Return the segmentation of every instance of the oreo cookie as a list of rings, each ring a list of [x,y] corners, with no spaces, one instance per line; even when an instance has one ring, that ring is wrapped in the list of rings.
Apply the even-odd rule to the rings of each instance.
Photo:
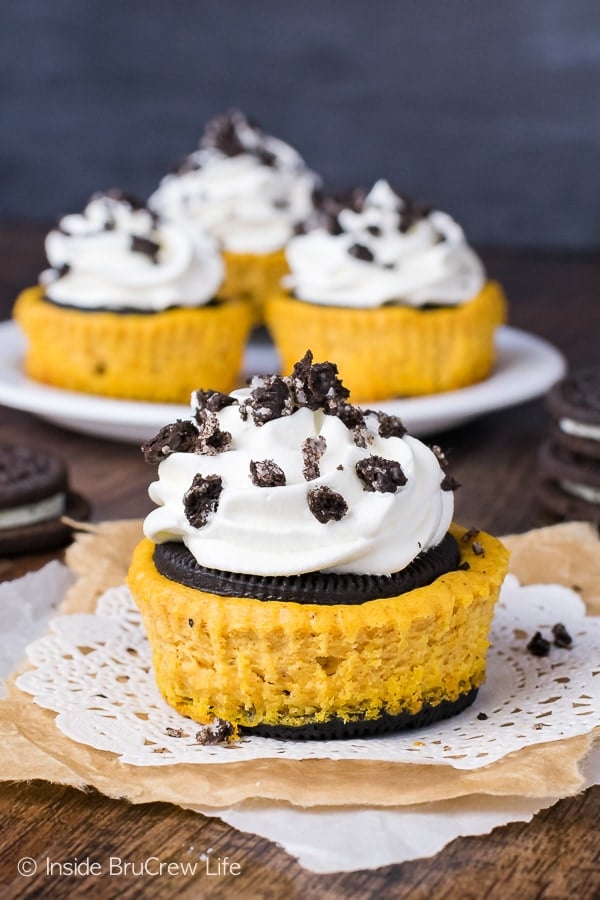
[[[540,482],[537,493],[538,500],[543,509],[555,519],[583,520],[600,523],[600,367],[587,367],[571,372],[551,390],[547,397],[547,406],[553,417],[550,432],[550,438],[541,448],[539,457],[540,473]]]
[[[89,505],[85,499],[69,490],[67,471],[63,462],[54,455],[29,446],[9,444],[0,444],[0,555],[13,556],[53,549],[62,546],[71,540],[73,530],[62,520],[62,516],[82,520],[88,518],[90,510]]]
[[[470,706],[476,699],[478,688],[473,688],[458,697],[455,701],[443,700],[436,705],[424,704],[420,711],[416,713],[403,712],[392,716],[385,712],[376,718],[345,721],[339,717],[334,717],[324,722],[308,722],[295,726],[262,725],[254,727],[243,727],[239,730],[244,734],[268,737],[283,740],[322,740],[358,738],[381,735],[396,731],[424,727],[438,721],[458,714]]]
[[[390,575],[366,575],[350,573],[326,573],[316,572],[290,576],[257,576],[226,572],[201,566],[182,543],[168,542],[156,545],[154,552],[154,563],[158,572],[168,579],[192,588],[222,596],[247,598],[268,601],[274,600],[323,605],[356,605],[375,599],[390,598],[430,584],[441,575],[458,568],[460,554],[456,540],[448,533],[438,545],[422,553],[406,568]]]

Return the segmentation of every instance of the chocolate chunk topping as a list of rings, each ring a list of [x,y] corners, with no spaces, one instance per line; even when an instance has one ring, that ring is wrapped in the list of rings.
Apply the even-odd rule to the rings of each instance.
[[[204,745],[209,745],[226,742],[233,734],[234,729],[232,724],[222,719],[216,717],[210,725],[203,726],[195,735],[196,743]]]
[[[544,657],[549,654],[551,645],[549,641],[542,636],[541,632],[537,631],[527,645],[527,651],[535,656]]]
[[[452,475],[446,474],[443,479],[441,483],[441,489],[445,491],[456,491],[461,485]]]
[[[338,368],[334,363],[328,362],[313,364],[313,353],[308,349],[303,358],[295,364],[289,380],[298,405],[307,407],[312,410],[336,406],[346,400],[350,393],[343,385],[338,376]]]
[[[255,425],[260,426],[270,421],[290,414],[294,411],[292,395],[287,380],[279,376],[262,376],[252,379],[252,385],[256,384],[245,404],[250,409]]]
[[[362,261],[370,262],[374,260],[374,256],[370,249],[364,245],[355,242],[348,250],[348,254]]]
[[[313,515],[320,523],[325,524],[331,521],[340,521],[346,514],[348,510],[348,506],[343,496],[325,485],[321,485],[310,490],[307,495],[307,500],[310,511]]]
[[[131,235],[130,240],[130,248],[133,252],[137,252],[148,256],[155,265],[158,261],[158,255],[160,251],[160,245],[156,242],[152,240],[135,235]]]
[[[195,450],[199,435],[192,422],[184,420],[178,420],[174,423],[163,427],[156,436],[143,444],[141,449],[146,462],[156,466],[167,457],[176,452],[191,452]]]
[[[235,398],[227,394],[218,391],[212,390],[205,391],[201,389],[195,392],[195,399],[199,409],[205,409],[215,413],[238,402]]]
[[[304,461],[303,472],[304,479],[308,481],[316,479],[320,477],[320,471],[319,462],[327,447],[326,440],[322,435],[317,437],[309,437],[303,442],[302,449],[303,463]]]
[[[573,642],[572,638],[562,623],[557,623],[552,628],[552,633],[554,637],[554,645],[561,648],[570,648]]]
[[[386,414],[382,412],[378,412],[377,415],[379,422],[378,432],[380,437],[385,438],[395,437],[400,438],[404,437],[407,431],[400,418],[396,416]]]
[[[223,488],[221,476],[215,475],[204,476],[196,473],[190,487],[184,495],[183,499],[185,514],[191,525],[196,528],[201,528],[208,522],[210,515],[216,511],[220,495]]]
[[[284,471],[271,459],[267,459],[259,461],[250,460],[250,477],[254,485],[258,487],[276,487],[285,486],[286,480]]]
[[[382,457],[372,455],[357,462],[355,467],[356,473],[363,485],[363,489],[370,492],[395,493],[398,488],[406,484],[407,480],[399,462],[393,460],[389,460]]]

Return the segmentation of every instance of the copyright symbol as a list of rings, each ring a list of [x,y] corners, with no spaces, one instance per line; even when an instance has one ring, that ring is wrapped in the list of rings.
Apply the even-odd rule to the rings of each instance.
[[[37,863],[33,858],[29,857],[24,857],[18,860],[17,869],[20,875],[27,877],[29,877],[35,874],[37,870]]]

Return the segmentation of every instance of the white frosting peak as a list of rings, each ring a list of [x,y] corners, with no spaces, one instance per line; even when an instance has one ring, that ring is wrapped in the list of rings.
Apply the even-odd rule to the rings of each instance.
[[[167,175],[149,201],[150,206],[166,218],[194,229],[198,227],[208,230],[226,250],[241,253],[267,253],[282,248],[293,234],[295,225],[306,220],[313,210],[312,193],[320,181],[290,145],[261,131],[252,125],[239,113],[211,122],[200,149],[187,158],[179,172]]]
[[[46,239],[46,253],[52,268],[41,275],[47,297],[57,303],[84,308],[130,309],[144,311],[158,311],[174,306],[201,306],[216,296],[224,274],[223,264],[213,240],[200,232],[193,235],[175,224],[162,222],[148,209],[125,197],[97,194],[89,202],[82,213],[65,216],[57,229],[50,232]]]
[[[365,413],[358,431],[348,427],[337,415],[300,406],[258,425],[245,403],[252,397],[253,387],[233,392],[236,402],[209,416],[220,431],[231,437],[224,452],[173,452],[159,464],[158,480],[150,485],[150,497],[158,506],[145,520],[144,533],[156,543],[180,539],[202,566],[257,575],[290,575],[322,570],[387,575],[404,569],[418,554],[438,544],[446,534],[453,516],[453,492],[441,488],[445,475],[435,454],[417,439],[409,436],[380,436],[381,414]],[[209,479],[220,478],[219,498],[202,523],[191,524],[184,500],[195,479]],[[251,467],[264,462],[278,470],[278,486],[258,486]],[[322,491],[334,493],[338,511],[327,520],[312,502]],[[374,488],[367,469],[374,464],[394,472],[395,483]],[[317,448],[316,467],[307,464],[306,442]]]
[[[449,215],[440,211],[425,212],[417,210],[395,193],[386,181],[380,179],[365,198],[359,210],[343,209],[338,216],[341,234],[332,234],[322,228],[294,238],[289,242],[286,253],[291,272],[285,282],[298,298],[315,304],[364,307],[377,307],[389,302],[419,307],[428,303],[451,305],[470,301],[481,289],[486,279],[482,263],[467,243],[462,229]]]

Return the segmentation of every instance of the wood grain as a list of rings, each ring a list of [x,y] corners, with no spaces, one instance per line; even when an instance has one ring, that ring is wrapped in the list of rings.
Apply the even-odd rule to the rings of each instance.
[[[168,897],[321,898],[388,897],[418,900],[484,897],[556,900],[573,897],[586,900],[600,896],[599,786],[537,815],[532,822],[500,827],[487,836],[456,840],[433,858],[370,871],[322,876],[310,874],[272,843],[235,831],[220,821],[159,804],[139,807],[107,799],[95,792],[84,793],[39,782],[0,785],[0,880],[2,897]],[[538,448],[547,431],[548,417],[541,400],[482,418],[476,422],[435,437],[447,451],[456,477],[464,485],[457,495],[457,520],[499,533],[523,531],[544,521],[534,502]],[[511,323],[549,339],[562,350],[571,365],[597,363],[600,340],[600,258],[487,252],[483,253],[491,275],[503,281],[510,299]],[[151,508],[146,492],[151,472],[135,446],[73,434],[0,405],[0,439],[42,444],[61,454],[69,463],[73,486],[92,500],[96,520],[144,515]],[[0,319],[8,316],[16,292],[34,279],[43,262],[42,230],[0,226]],[[212,859],[227,856],[241,865],[240,876],[207,875],[202,865],[195,876],[108,875],[107,870],[111,855],[138,865],[150,856],[179,863],[196,861],[212,847]],[[71,861],[75,858],[101,862],[104,872],[101,876],[44,875],[45,860]],[[0,561],[0,580],[17,576],[46,562],[53,554]],[[17,874],[17,859],[29,855],[41,866],[38,874],[28,879]]]

